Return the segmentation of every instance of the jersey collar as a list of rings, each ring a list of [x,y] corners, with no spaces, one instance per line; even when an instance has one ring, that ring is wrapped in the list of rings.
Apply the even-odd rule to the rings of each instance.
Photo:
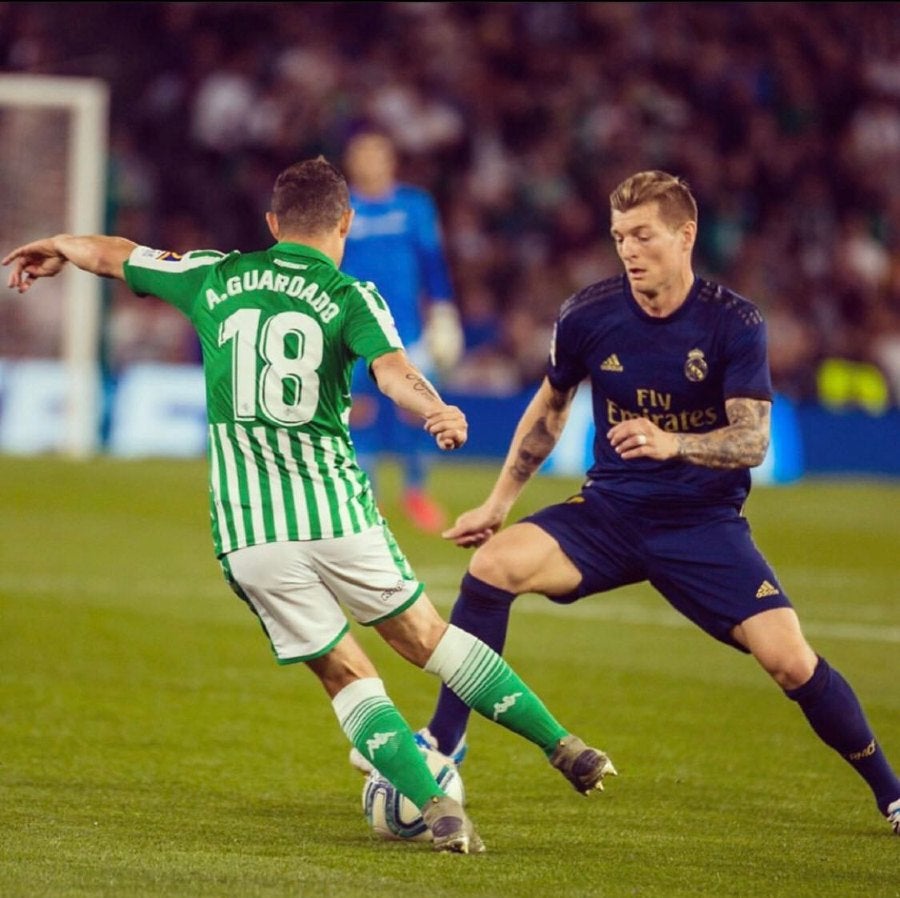
[[[643,321],[656,325],[662,325],[676,320],[686,313],[688,309],[693,303],[699,291],[701,282],[699,277],[695,275],[693,283],[683,303],[672,313],[663,317],[655,317],[646,313],[634,297],[626,275],[621,274],[623,291],[630,307],[635,315]]]
[[[270,251],[293,256],[299,256],[313,259],[327,263],[331,267],[337,268],[333,260],[320,251],[307,245],[290,242],[278,242],[271,247]]]

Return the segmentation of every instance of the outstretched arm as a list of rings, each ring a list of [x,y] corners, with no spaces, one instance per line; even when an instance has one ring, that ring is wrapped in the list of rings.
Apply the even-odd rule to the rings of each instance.
[[[607,436],[616,452],[624,459],[645,458],[664,460],[675,458],[701,466],[723,469],[750,468],[763,463],[769,445],[771,401],[744,398],[733,398],[726,401],[725,406],[728,422],[726,426],[701,434],[672,433],[662,430],[646,418],[638,418],[619,423],[608,431]]]
[[[435,439],[439,447],[444,450],[460,448],[467,440],[467,423],[464,413],[457,407],[446,404],[428,380],[410,361],[403,350],[397,350],[377,357],[370,367],[379,389],[400,408],[422,417],[425,422],[424,427]]]
[[[27,292],[38,278],[56,276],[69,261],[80,269],[104,277],[124,278],[124,264],[137,244],[122,237],[96,235],[90,236],[59,235],[35,241],[16,248],[3,259],[2,264],[13,266],[8,279],[8,286],[22,293]]]
[[[564,429],[575,393],[576,387],[566,391],[556,390],[546,377],[523,414],[517,426],[501,471],[487,500],[480,506],[460,515],[455,525],[443,533],[444,538],[453,540],[459,547],[479,546],[500,529],[514,503],[530,479],[540,468],[554,449]]]

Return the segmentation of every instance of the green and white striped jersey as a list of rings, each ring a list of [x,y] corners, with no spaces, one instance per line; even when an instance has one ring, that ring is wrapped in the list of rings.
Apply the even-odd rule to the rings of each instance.
[[[308,246],[281,242],[264,251],[244,254],[200,250],[181,255],[138,246],[125,264],[125,281],[136,294],[157,296],[181,310],[192,321],[201,342],[206,388],[211,527],[217,555],[264,542],[329,538],[360,532],[381,521],[367,477],[357,463],[348,428],[351,372],[354,361],[361,356],[368,364],[381,355],[403,347],[388,307],[374,285],[343,274],[326,255]]]

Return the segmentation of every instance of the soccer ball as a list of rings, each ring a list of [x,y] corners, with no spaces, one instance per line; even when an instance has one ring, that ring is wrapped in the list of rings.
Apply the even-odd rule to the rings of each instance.
[[[375,834],[386,840],[430,841],[432,836],[424,821],[418,808],[377,771],[373,770],[366,778],[362,792],[362,806],[365,817]],[[423,749],[422,753],[439,786],[451,797],[463,804],[465,800],[463,781],[455,764],[445,756],[435,750]]]

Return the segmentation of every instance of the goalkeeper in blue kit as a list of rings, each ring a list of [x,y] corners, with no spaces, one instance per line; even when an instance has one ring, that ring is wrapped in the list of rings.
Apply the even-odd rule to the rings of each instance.
[[[511,604],[522,593],[539,593],[562,605],[627,584],[648,581],[674,608],[715,639],[752,656],[802,712],[817,736],[849,763],[870,788],[878,809],[900,835],[900,781],[886,758],[850,685],[806,640],[785,589],[755,545],[742,510],[750,488],[749,469],[763,462],[768,446],[772,397],[764,320],[754,304],[725,287],[694,276],[691,257],[697,234],[697,205],[686,183],[664,172],[648,171],[628,177],[610,196],[612,236],[625,272],[579,290],[562,305],[557,320],[544,379],[516,428],[502,469],[485,503],[461,515],[443,535],[462,547],[476,547],[449,620],[500,652],[504,649]],[[517,496],[554,449],[565,424],[577,386],[589,381],[595,425],[594,462],[579,493],[502,529]],[[441,689],[434,716],[416,738],[460,762],[465,753],[468,710],[449,690]]]
[[[450,280],[435,201],[423,188],[397,181],[398,155],[390,136],[370,127],[358,131],[348,140],[344,150],[344,166],[349,182],[354,219],[348,235],[342,267],[347,273],[378,285],[390,306],[399,335],[412,362],[433,382],[450,371],[464,349],[464,340]],[[379,458],[393,455],[399,465],[402,486],[401,505],[407,516],[422,532],[439,533],[445,523],[445,512],[428,493],[429,452],[420,425],[375,387],[364,364],[358,363],[354,371],[351,433],[362,465],[373,478]]]
[[[279,664],[304,663],[320,681],[353,748],[420,808],[438,851],[466,853],[483,851],[483,843],[462,806],[438,787],[407,723],[391,701],[374,666],[350,632],[347,616],[374,629],[405,659],[439,677],[469,707],[533,742],[580,793],[602,788],[603,777],[616,772],[608,758],[567,731],[495,651],[439,616],[379,512],[366,474],[358,465],[347,428],[352,367],[362,358],[379,390],[418,420],[443,451],[458,448],[467,440],[467,422],[460,408],[446,404],[406,354],[389,309],[375,285],[342,273],[339,267],[353,216],[346,179],[322,157],[288,167],[276,180],[267,221],[275,243],[267,249],[246,254],[199,250],[182,254],[140,246],[123,237],[58,235],[21,246],[8,254],[9,286],[24,294],[38,278],[56,276],[67,262],[96,275],[121,279],[137,294],[157,296],[184,312],[198,332],[203,354],[208,424],[209,507],[214,546],[228,584],[258,618]]]

